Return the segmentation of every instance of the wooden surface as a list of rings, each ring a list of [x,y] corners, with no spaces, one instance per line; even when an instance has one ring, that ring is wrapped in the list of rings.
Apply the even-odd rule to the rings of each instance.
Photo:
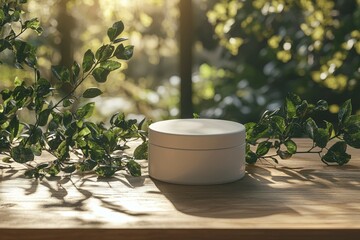
[[[143,176],[138,178],[131,177],[120,173],[109,179],[99,179],[92,175],[74,175],[70,177],[56,177],[44,179],[40,181],[22,177],[21,165],[10,168],[5,164],[0,164],[0,240],[11,239],[112,239],[116,238],[137,239],[233,239],[241,237],[248,239],[360,239],[360,150],[350,149],[351,161],[345,166],[327,166],[322,163],[317,155],[303,154],[281,162],[277,165],[269,162],[262,162],[254,166],[247,166],[247,173],[243,179],[233,183],[209,186],[186,186],[169,184],[153,180],[147,176],[147,162],[143,161]],[[296,141],[302,148],[310,145],[308,141],[300,139]]]

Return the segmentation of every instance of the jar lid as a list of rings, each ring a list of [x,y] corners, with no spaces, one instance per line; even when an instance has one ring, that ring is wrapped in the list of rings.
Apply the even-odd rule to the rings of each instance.
[[[154,123],[149,126],[149,143],[155,145],[168,148],[181,149],[192,149],[196,150],[217,149],[221,149],[234,147],[245,144],[245,127],[241,124],[233,121],[210,119],[175,119],[171,120],[167,120]]]

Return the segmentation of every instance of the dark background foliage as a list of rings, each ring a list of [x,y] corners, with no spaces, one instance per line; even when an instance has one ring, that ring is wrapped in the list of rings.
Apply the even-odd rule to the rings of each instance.
[[[213,8],[207,15],[213,27],[217,41],[223,48],[220,54],[222,61],[209,65],[225,71],[221,76],[217,75],[210,76],[213,82],[215,97],[201,102],[197,109],[207,116],[212,116],[241,121],[256,120],[265,108],[272,109],[276,108],[288,92],[293,92],[312,102],[323,99],[329,102],[330,108],[330,113],[321,113],[321,118],[325,118],[331,121],[335,120],[339,105],[346,100],[352,98],[354,111],[358,111],[360,107],[360,97],[358,93],[360,89],[360,56],[360,8],[359,1],[304,1],[221,1],[215,4]],[[208,48],[216,48],[216,43]]]
[[[29,18],[38,17],[45,30],[41,37],[23,34],[25,38],[37,47],[38,62],[43,74],[51,81],[55,81],[51,75],[51,63],[70,66],[75,58],[78,62],[87,48],[94,49],[104,40],[103,30],[121,18],[128,27],[125,32],[136,49],[132,60],[121,67],[122,71],[109,77],[110,85],[99,84],[95,86],[106,94],[96,100],[104,107],[95,109],[95,117],[104,121],[112,113],[119,111],[130,113],[139,119],[146,116],[155,120],[178,117],[180,113],[179,100],[179,27],[179,14],[193,15],[193,97],[194,111],[205,117],[229,119],[245,123],[257,120],[266,109],[275,109],[280,106],[288,92],[293,92],[312,103],[322,98],[329,102],[330,113],[322,112],[321,116],[331,121],[335,119],[341,103],[351,98],[354,111],[358,113],[360,106],[359,96],[360,62],[360,3],[356,0],[325,1],[261,0],[248,1],[228,0],[192,0],[193,12],[179,13],[178,1],[163,0],[135,1],[63,0],[40,1],[28,1],[24,9]],[[13,61],[9,56],[1,57],[4,63],[0,69],[3,77],[0,83],[0,88],[11,86],[15,75],[25,80],[31,77],[26,73],[12,70],[10,66]],[[63,86],[64,95],[70,90]],[[85,84],[83,90],[90,86]]]

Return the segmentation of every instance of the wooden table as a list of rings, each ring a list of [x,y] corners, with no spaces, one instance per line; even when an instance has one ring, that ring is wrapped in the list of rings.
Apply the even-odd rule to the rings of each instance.
[[[360,239],[360,150],[350,149],[352,158],[348,165],[340,167],[324,165],[317,155],[303,154],[281,162],[277,165],[265,161],[254,166],[247,166],[247,173],[243,179],[233,183],[213,186],[186,186],[169,184],[153,180],[147,174],[147,162],[143,161],[143,176],[138,178],[121,174],[109,179],[99,179],[92,175],[47,178],[40,181],[21,177],[20,167],[6,168],[3,163],[0,168],[0,240],[11,239],[241,239],[356,239]],[[309,141],[298,139],[297,143],[302,147],[309,146]]]

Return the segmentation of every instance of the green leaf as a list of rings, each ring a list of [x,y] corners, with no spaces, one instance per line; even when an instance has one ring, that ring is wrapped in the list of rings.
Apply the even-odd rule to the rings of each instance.
[[[254,125],[252,129],[251,135],[251,139],[254,140],[258,140],[258,139],[266,136],[269,132],[269,125],[266,123],[261,123]]]
[[[73,79],[74,84],[79,76],[80,72],[80,65],[75,61],[74,60],[72,67]]]
[[[108,29],[107,34],[111,42],[112,40],[112,42],[123,32],[124,28],[124,25],[122,21],[118,21],[113,24],[113,26]]]
[[[303,100],[301,104],[296,106],[296,115],[299,116],[303,117],[303,116],[307,113],[309,104],[308,103],[306,100]]]
[[[70,82],[70,74],[69,69],[65,68],[67,67],[57,65],[59,66],[52,66],[51,69],[53,74],[57,79],[63,83],[68,82]]]
[[[133,160],[129,160],[131,161],[127,162],[126,166],[132,176],[138,177],[141,176],[141,165],[135,161]]]
[[[23,82],[20,78],[16,77],[15,77],[14,81],[14,85],[15,87],[20,86],[24,83]]]
[[[256,163],[258,158],[257,154],[253,152],[250,149],[246,154],[246,163],[250,164],[254,164]]]
[[[328,105],[327,101],[323,100],[319,100],[316,105],[315,110],[322,111],[327,111],[328,109]]]
[[[348,117],[344,123],[344,131],[351,133],[360,131],[360,115],[352,115]]]
[[[95,107],[95,103],[93,102],[89,102],[91,103],[88,103],[78,109],[77,108],[76,115],[78,119],[84,119],[90,117],[93,113]]]
[[[347,145],[344,141],[339,141],[329,148],[328,152],[322,157],[322,160],[326,162],[327,163],[338,163],[336,164],[341,165],[345,164],[351,159],[351,155],[350,155],[346,153]]]
[[[43,78],[39,78],[37,82],[38,85],[36,91],[37,97],[43,97],[50,93],[51,91],[51,85],[49,81]]]
[[[4,39],[0,39],[0,52],[4,51],[6,49],[10,49],[11,51],[12,47],[12,46],[8,40]]]
[[[31,126],[32,135],[29,136],[29,143],[34,144],[35,144],[39,143],[42,139],[43,135],[43,133],[40,127],[34,128],[36,127],[35,126]],[[33,129],[35,128],[35,130]]]
[[[3,10],[1,8],[0,11],[0,23],[2,23],[5,19],[5,15]]]
[[[327,121],[324,121],[326,125],[326,128],[328,132],[329,138],[333,137],[335,134],[333,124]]]
[[[76,168],[77,167],[73,164],[70,165],[65,167],[61,169],[63,172],[67,173],[71,173],[75,172]]]
[[[12,95],[12,91],[9,90],[9,89],[5,89],[0,92],[2,96],[2,99],[5,101],[11,97]]]
[[[47,124],[49,116],[51,112],[51,110],[50,109],[46,109],[41,112],[40,113],[38,117],[38,125],[41,126],[45,126]]]
[[[283,134],[285,132],[286,126],[285,119],[283,117],[279,116],[274,116],[271,118],[271,122],[274,129],[281,134]]]
[[[9,123],[8,129],[11,134],[10,137],[11,142],[16,136],[17,138],[18,132],[19,134],[20,123],[18,117],[15,115],[11,120]]]
[[[290,154],[295,154],[297,150],[297,146],[295,142],[289,139],[290,140],[285,141],[284,144],[286,146],[287,150]]]
[[[102,46],[96,51],[95,56],[98,61],[102,61],[107,60],[111,57],[114,51],[114,46],[107,44]]]
[[[128,40],[127,38],[119,38],[117,39],[116,39],[112,42],[114,43],[118,43]]]
[[[24,147],[19,145],[20,146],[13,147],[11,150],[11,156],[14,160],[15,161],[19,163],[24,163],[35,160],[34,159],[34,155],[31,149],[29,148]]]
[[[85,122],[85,126],[91,131],[93,135],[98,135],[100,130],[98,126],[96,126],[98,125],[92,122]]]
[[[119,44],[114,53],[114,56],[119,59],[128,60],[132,57],[134,48],[135,47],[131,45],[124,47],[123,44]]]
[[[65,127],[67,127],[72,123],[73,117],[71,112],[69,111],[65,111],[63,115],[63,123]]]
[[[264,142],[260,142],[257,147],[256,152],[257,156],[263,156],[268,153],[268,152],[270,149],[272,144],[270,143],[272,142],[265,141]]]
[[[329,134],[327,129],[319,128],[315,131],[314,135],[314,139],[313,139],[316,145],[317,146],[321,148],[327,147],[326,146],[329,140]]]
[[[110,72],[110,71],[104,68],[100,67],[99,67],[95,69],[92,74],[96,81],[100,83],[103,83],[107,81],[107,78]]]
[[[302,101],[300,97],[296,94],[292,92],[289,92],[287,95],[287,97],[295,106],[301,104]]]
[[[353,134],[347,133],[344,134],[344,139],[348,145],[349,144],[351,147],[358,148],[359,150],[360,146],[360,132],[355,132],[357,133],[351,133]]]
[[[64,99],[63,104],[63,105],[65,108],[70,106],[76,101],[73,99]]]
[[[285,106],[286,116],[289,118],[294,118],[296,115],[296,107],[292,100],[291,99],[287,97],[285,101]]]
[[[109,166],[102,166],[98,167],[95,171],[98,176],[103,177],[110,177],[114,175],[117,170],[117,168]]]
[[[315,132],[317,131],[318,127],[314,120],[312,118],[308,118],[306,121],[305,128],[306,132],[312,140],[313,138],[314,140]]]
[[[38,170],[43,169],[49,167],[49,164],[47,163],[41,163],[37,165],[36,168]]]
[[[245,124],[244,124],[246,131],[246,141],[250,143],[254,144],[256,140],[252,138],[253,134],[253,130],[256,125],[256,123],[254,122],[249,122]]]
[[[30,148],[35,156],[40,156],[42,152],[42,147],[40,143],[36,143],[38,144],[34,144],[30,146]]]
[[[52,164],[47,168],[43,170],[51,176],[57,176],[55,175],[59,174],[60,170],[60,168],[58,164]]]
[[[15,40],[15,44],[14,44],[16,55],[17,66],[18,68],[22,68],[21,64],[24,63],[26,63],[29,67],[34,68],[36,64],[37,61],[36,56],[36,47],[33,46],[26,42],[19,40]]]
[[[281,159],[287,159],[291,158],[292,154],[287,151],[283,151],[279,149],[277,152],[277,153]]]
[[[90,134],[92,132],[86,127],[82,129],[78,134],[78,136],[83,137]]]
[[[360,115],[352,115],[345,121],[343,130],[344,132],[344,139],[346,142],[346,143],[355,148],[360,148]]]
[[[148,144],[147,142],[143,142],[143,143],[136,147],[134,151],[134,155],[133,153],[135,159],[148,159]]]
[[[93,170],[97,165],[97,162],[95,160],[91,159],[89,159],[85,160],[86,161],[80,163],[79,168],[79,169],[81,172],[85,172]]]
[[[42,26],[41,28],[40,23],[38,19],[37,18],[33,18],[33,19],[25,21],[24,24],[25,27],[28,28],[32,29],[38,33],[39,34],[41,34],[43,31]]]
[[[31,102],[31,100],[27,98],[31,98],[33,94],[33,92],[32,88],[28,88],[23,85],[15,87],[15,88],[13,92],[13,97],[16,102],[15,102],[17,107],[20,108],[27,107],[25,106]]]
[[[85,52],[83,59],[82,66],[84,72],[88,72],[93,66],[95,62],[95,56],[93,52],[89,49]]]
[[[38,170],[34,168],[30,169],[27,169],[24,174],[26,177],[31,178],[36,177],[34,176],[38,174]]]
[[[119,62],[111,60],[107,60],[103,62],[100,64],[100,68],[101,67],[109,71],[113,71],[120,68],[121,66],[121,64]]]
[[[339,111],[338,114],[339,123],[343,123],[347,121],[347,120],[351,115],[352,111],[352,107],[351,100],[350,98],[349,100],[345,101],[345,103],[341,106]]]
[[[195,119],[199,119],[200,117],[200,115],[196,113],[193,113],[193,118]]]
[[[69,158],[69,145],[66,140],[63,140],[58,146],[55,152],[55,156],[60,160],[65,160],[68,156]]]
[[[11,16],[11,20],[14,22],[15,22],[19,21],[20,17],[20,11],[19,10],[15,10]]]
[[[355,132],[357,133],[351,133],[353,134],[347,133],[344,134],[344,139],[348,145],[349,144],[351,147],[358,148],[359,150],[360,146],[360,132]]]
[[[93,98],[98,96],[102,94],[103,92],[99,89],[95,87],[90,88],[86,89],[82,96],[85,98]]]

